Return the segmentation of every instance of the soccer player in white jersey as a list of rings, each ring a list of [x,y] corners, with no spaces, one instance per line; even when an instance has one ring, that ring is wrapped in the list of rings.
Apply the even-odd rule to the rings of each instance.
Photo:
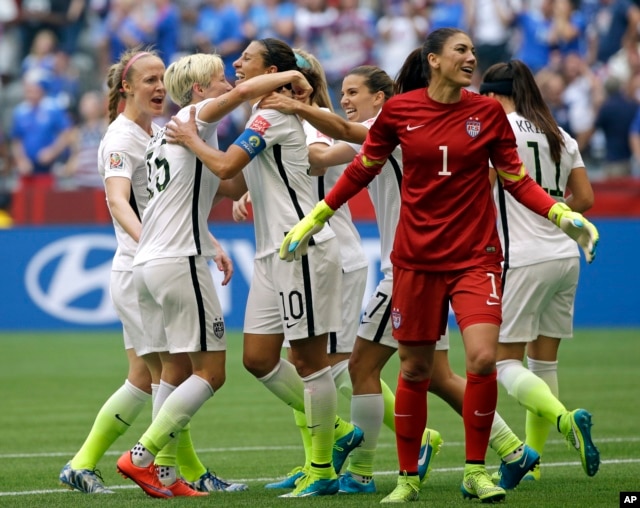
[[[381,266],[383,277],[367,305],[359,330],[349,366],[354,389],[352,401],[352,421],[363,428],[366,438],[362,445],[351,453],[347,471],[340,479],[340,493],[374,492],[373,476],[373,459],[382,422],[394,430],[393,393],[389,405],[383,383],[381,395],[380,376],[382,369],[398,346],[391,333],[391,308],[392,266],[390,259],[400,206],[400,187],[402,179],[402,154],[399,146],[381,172],[370,184],[368,190],[376,213],[381,243]],[[310,161],[321,166],[351,160],[359,151],[368,131],[385,101],[392,95],[394,85],[390,77],[376,67],[364,66],[350,70],[343,82],[341,103],[348,120],[278,96],[271,96],[263,102],[265,107],[273,107],[289,113],[297,113],[322,131],[329,132],[337,139],[346,139],[354,142],[336,143],[329,151],[310,153]],[[444,400],[461,415],[465,379],[451,371],[448,359],[449,337],[448,332],[437,342],[433,376],[430,390]],[[520,468],[519,476],[512,475],[511,480],[517,484],[527,471],[534,466],[538,457],[534,451],[530,452],[496,412],[491,434],[490,445],[504,461],[526,458],[526,468]],[[419,476],[423,482],[442,443],[441,434],[431,429],[426,429],[420,451]]]
[[[222,179],[243,178],[252,200],[256,243],[255,265],[245,315],[243,360],[245,367],[271,391],[290,407],[304,412],[311,432],[312,460],[309,472],[286,497],[299,497],[336,494],[338,482],[332,463],[337,398],[327,354],[328,333],[341,328],[340,298],[334,297],[341,292],[341,263],[338,243],[331,228],[315,236],[314,244],[293,263],[282,263],[278,256],[279,245],[290,227],[310,211],[315,200],[312,177],[308,175],[308,150],[302,125],[296,117],[272,110],[260,109],[256,99],[245,132],[224,152],[215,150],[203,143],[189,128],[173,130],[175,141],[183,143],[195,152],[207,167]],[[254,76],[298,68],[293,50],[281,40],[269,38],[251,42],[234,65],[239,85]],[[290,342],[293,364],[280,357],[285,337]]]
[[[362,302],[367,281],[368,263],[359,234],[352,221],[351,215],[348,207],[342,207],[329,223],[339,242],[342,265],[342,328],[339,332],[330,331],[327,351],[332,374],[337,390],[350,400],[352,392],[351,380],[348,371],[348,362],[354,343],[360,318]],[[305,101],[310,104],[333,111],[323,68],[318,60],[310,54],[300,49],[294,49],[298,67],[309,70],[312,78],[313,93]],[[349,453],[362,443],[363,431],[349,421],[336,417],[333,458],[334,469],[339,473]],[[305,455],[305,464],[295,468],[282,480],[264,486],[270,489],[294,489],[297,481],[309,470],[311,462],[311,451],[310,434],[304,413],[294,409],[294,420],[301,434]],[[315,199],[321,199],[328,192],[342,172],[344,165],[331,167],[315,168],[309,173],[314,177]],[[333,140],[304,120],[303,126],[309,151],[325,149],[333,144]],[[244,207],[243,203],[233,204],[236,215]],[[289,361],[292,360],[288,341],[285,340]]]
[[[558,399],[558,350],[562,340],[573,336],[573,310],[579,274],[579,252],[575,242],[553,225],[537,216],[517,202],[499,186],[494,185],[494,195],[498,208],[499,231],[504,251],[503,296],[503,322],[500,330],[497,363],[498,379],[518,402],[527,409],[526,424],[526,443],[541,454],[552,424],[579,452],[584,471],[589,477],[596,474],[600,464],[599,453],[591,438],[591,415],[584,409],[568,410]],[[507,114],[516,137],[520,157],[539,185],[559,201],[564,201],[574,211],[583,212],[592,207],[594,196],[576,141],[557,125],[542,97],[531,72],[522,61],[514,60],[508,63],[495,64],[485,72],[480,91],[498,100]],[[532,479],[540,479],[540,471],[537,467],[530,475]],[[522,364],[526,352],[528,369]]]
[[[168,143],[161,129],[150,141],[147,151],[149,205],[144,213],[139,245],[133,264],[134,276],[144,328],[147,332],[146,351],[159,352],[164,366],[171,366],[177,355],[187,353],[191,363],[190,376],[185,375],[177,387],[166,397],[153,422],[131,451],[125,452],[118,461],[118,469],[124,476],[132,479],[151,497],[204,496],[209,489],[200,484],[190,485],[177,475],[175,462],[163,464],[156,473],[151,467],[160,450],[177,446],[177,436],[195,413],[224,383],[226,339],[222,312],[208,267],[208,259],[214,259],[225,273],[224,284],[231,278],[232,268],[229,258],[220,258],[221,249],[208,230],[207,220],[215,194],[236,198],[242,194],[233,194],[235,186],[221,185],[218,178],[204,167],[192,152],[178,145]],[[261,77],[235,89],[225,80],[223,63],[218,55],[196,54],[182,58],[167,69],[164,79],[172,100],[184,108],[177,115],[186,118],[191,114],[186,106],[194,105],[199,136],[217,148],[216,126],[223,116],[254,95],[261,95],[292,81],[305,83],[301,73],[293,72]],[[224,490],[246,490],[244,484],[233,484]]]
[[[165,92],[163,82],[164,64],[153,52],[132,50],[123,54],[122,58],[109,69],[107,82],[109,90],[109,127],[100,144],[97,165],[104,182],[108,204],[112,217],[118,246],[113,260],[110,283],[112,301],[123,327],[124,343],[129,365],[126,381],[104,404],[98,413],[91,430],[81,448],[62,470],[59,477],[62,484],[85,493],[113,493],[110,489],[105,488],[95,466],[117,438],[129,428],[151,396],[152,388],[157,389],[161,368],[159,356],[154,353],[138,356],[136,352],[140,346],[144,335],[132,275],[132,263],[140,233],[140,217],[147,203],[146,174],[144,155],[146,146],[152,135],[160,129],[152,120],[162,114]],[[121,113],[118,108],[124,104]]]

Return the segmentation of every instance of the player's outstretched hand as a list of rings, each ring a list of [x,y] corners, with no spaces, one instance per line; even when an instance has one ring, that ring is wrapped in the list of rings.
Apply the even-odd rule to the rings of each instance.
[[[296,224],[288,233],[285,237],[280,249],[279,255],[281,259],[288,261],[298,260],[307,253],[309,242],[312,236],[323,228],[326,222],[335,212],[323,200],[318,202],[314,209]]]
[[[597,228],[581,214],[573,211],[564,203],[557,203],[551,207],[548,214],[548,218],[579,244],[585,254],[587,262],[590,263],[595,259],[596,253],[596,248],[599,241],[599,234]]]

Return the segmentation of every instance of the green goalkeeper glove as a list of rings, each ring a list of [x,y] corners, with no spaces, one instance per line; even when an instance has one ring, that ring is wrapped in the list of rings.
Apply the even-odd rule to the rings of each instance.
[[[564,203],[559,202],[552,206],[548,214],[548,218],[565,232],[570,237],[576,241],[584,251],[587,262],[590,263],[595,259],[596,249],[599,239],[599,234],[595,226],[591,223],[581,214],[573,211]]]
[[[281,246],[279,254],[280,258],[287,261],[297,260],[307,253],[309,242],[312,236],[323,228],[326,222],[335,212],[326,204],[324,200],[320,200],[314,208],[314,209],[295,225],[287,234]]]

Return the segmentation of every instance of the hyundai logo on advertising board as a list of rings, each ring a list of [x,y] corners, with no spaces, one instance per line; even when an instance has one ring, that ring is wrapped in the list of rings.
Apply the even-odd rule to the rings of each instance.
[[[25,287],[33,302],[44,311],[62,320],[77,324],[98,325],[109,323],[118,320],[111,301],[109,287],[111,264],[117,245],[114,235],[98,234],[85,234],[65,237],[47,245],[35,254],[27,266],[25,277]]]

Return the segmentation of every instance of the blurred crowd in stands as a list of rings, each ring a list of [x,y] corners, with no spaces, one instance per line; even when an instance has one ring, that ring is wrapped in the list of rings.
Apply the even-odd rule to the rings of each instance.
[[[277,37],[314,54],[323,64],[337,107],[344,72],[362,64],[377,64],[393,77],[410,51],[420,45],[429,31],[445,26],[455,26],[468,32],[474,41],[478,58],[477,83],[488,65],[516,57],[531,67],[559,124],[578,140],[593,181],[640,176],[640,0],[183,0],[0,0],[0,212],[9,210],[12,195],[25,186],[53,189],[102,188],[96,165],[96,151],[107,123],[104,84],[107,69],[125,48],[153,44],[167,64],[184,54],[195,52],[217,52],[223,57],[230,82],[234,80],[233,62],[252,38]],[[224,121],[219,130],[221,145],[226,147],[243,127],[247,111],[239,110]],[[167,119],[176,109],[167,102]]]

